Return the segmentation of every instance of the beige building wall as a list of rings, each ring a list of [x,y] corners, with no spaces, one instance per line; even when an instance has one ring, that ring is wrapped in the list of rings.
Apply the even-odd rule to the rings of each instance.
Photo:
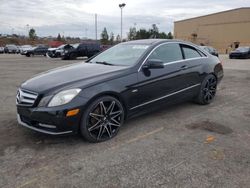
[[[241,8],[232,10],[213,14],[185,20],[177,21],[174,24],[174,37],[177,39],[187,40],[195,43],[199,45],[201,44],[208,45],[215,47],[221,53],[225,53],[230,51],[236,47],[237,47],[238,42],[240,46],[250,46],[250,8]]]

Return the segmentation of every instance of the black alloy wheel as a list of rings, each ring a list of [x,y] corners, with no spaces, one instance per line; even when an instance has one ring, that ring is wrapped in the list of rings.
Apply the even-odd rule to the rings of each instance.
[[[118,132],[123,123],[124,119],[124,109],[120,101],[113,97],[109,96],[105,96],[97,99],[89,105],[83,116],[82,122],[81,125],[81,133],[82,135],[87,141],[92,142],[100,142],[108,140],[112,138],[117,135]]]
[[[204,104],[202,105],[209,104],[213,101],[213,100],[216,94],[217,86],[217,80],[215,76],[213,75],[208,75],[203,81],[201,85],[201,88],[198,96],[196,100],[199,104]]]

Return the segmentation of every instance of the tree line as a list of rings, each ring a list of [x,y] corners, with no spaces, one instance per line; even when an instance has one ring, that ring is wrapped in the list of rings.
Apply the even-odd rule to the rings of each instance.
[[[148,39],[152,38],[167,39],[173,39],[173,36],[171,32],[170,31],[167,35],[165,32],[159,32],[159,28],[155,25],[157,24],[153,24],[151,28],[147,30],[143,28],[141,28],[138,30],[137,31],[135,27],[130,27],[129,31],[127,35],[127,39],[129,40]],[[100,38],[101,36],[101,43],[104,44],[108,44],[112,45],[121,41],[120,35],[118,34],[115,39],[114,34],[112,31],[109,36],[106,28],[107,27],[105,27],[102,32]]]
[[[127,34],[127,40],[131,40],[146,39],[154,38],[165,39],[173,39],[173,36],[171,32],[170,31],[167,35],[165,32],[160,32],[158,26],[157,28],[156,24],[153,24],[152,27],[147,30],[143,28],[141,28],[138,30],[137,31],[136,27],[130,27],[129,31]],[[115,37],[113,32],[112,31],[109,35],[105,26],[102,32],[101,31],[100,40],[101,44],[108,45],[113,45],[118,43],[121,42],[121,38],[119,34]],[[34,28],[31,28],[29,31],[29,38],[32,40],[38,39],[37,38],[36,32]],[[66,41],[67,37],[65,40],[64,36],[62,36],[61,37],[60,32],[56,38],[59,41]],[[123,41],[126,41],[124,38]]]

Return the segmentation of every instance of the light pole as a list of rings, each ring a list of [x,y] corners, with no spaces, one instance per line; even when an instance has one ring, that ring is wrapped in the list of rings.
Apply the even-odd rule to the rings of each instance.
[[[95,38],[97,42],[97,14],[95,14]]]
[[[87,34],[88,30],[89,29],[85,28],[85,37],[87,40]]]
[[[125,6],[127,4],[123,3],[121,4],[119,4],[119,6],[121,10],[121,43],[122,41],[122,25],[123,27],[122,20],[122,10]]]

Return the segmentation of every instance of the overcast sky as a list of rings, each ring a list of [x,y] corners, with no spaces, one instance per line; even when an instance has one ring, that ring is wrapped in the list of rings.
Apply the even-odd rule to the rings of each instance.
[[[250,7],[250,0],[211,0],[207,1],[203,0],[123,0],[125,1],[117,0],[0,0],[0,33],[6,33],[10,34],[13,32],[19,34],[27,34],[28,27],[25,25],[29,24],[29,26],[34,28],[39,36],[57,36],[58,32],[67,36],[72,36],[94,38],[95,34],[94,19],[94,14],[98,13],[98,39],[103,28],[106,27],[109,33],[112,31],[116,34],[120,33],[120,9],[118,6],[119,3],[126,3],[126,6],[123,10],[123,25],[125,36],[130,27],[135,25],[137,28],[144,28],[148,29],[154,22],[159,27],[160,31],[168,32],[173,30],[173,22],[179,20],[217,12],[242,7]]]

